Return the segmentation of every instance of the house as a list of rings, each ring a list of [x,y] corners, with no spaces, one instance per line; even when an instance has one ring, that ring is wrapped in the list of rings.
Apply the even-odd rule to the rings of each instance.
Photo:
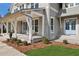
[[[6,16],[2,18],[1,18],[0,22],[1,26],[1,34],[7,37],[8,37],[9,32],[13,31],[11,32],[15,33],[13,35],[13,37],[17,37],[23,40],[29,41],[27,42],[30,43],[35,39],[38,40],[40,38],[44,36],[48,38],[49,38],[49,40],[57,39],[58,38],[63,35],[74,35],[78,36],[79,34],[79,24],[78,26],[79,20],[78,21],[79,15],[78,17],[79,13],[79,3],[14,3],[16,4],[12,4],[10,8],[10,10],[11,14]]]

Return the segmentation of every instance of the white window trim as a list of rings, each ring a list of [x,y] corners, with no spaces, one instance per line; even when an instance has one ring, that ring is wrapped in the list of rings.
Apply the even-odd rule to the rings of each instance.
[[[50,20],[50,33],[54,33],[54,17],[51,17]],[[53,32],[51,29],[51,19],[53,19]]]
[[[39,19],[34,19],[33,22],[34,20],[34,24],[32,25],[34,28],[34,29],[31,29],[35,32],[35,24],[35,20],[38,20],[38,32],[35,33],[38,33],[39,33]]]
[[[33,7],[36,8],[36,5],[35,7],[36,3],[34,3]],[[32,5],[31,4],[31,6],[32,6]],[[39,5],[38,6],[39,8]]]
[[[67,5],[69,6],[62,9],[65,9],[77,7],[79,6],[79,5],[76,5],[76,3],[72,3],[75,4],[71,7],[70,8],[70,4]]]
[[[65,28],[66,24],[65,26],[65,21],[69,19],[76,19],[77,20],[79,18],[75,17],[73,18],[65,18],[64,21],[64,34],[65,32]],[[76,32],[76,29],[75,30]]]

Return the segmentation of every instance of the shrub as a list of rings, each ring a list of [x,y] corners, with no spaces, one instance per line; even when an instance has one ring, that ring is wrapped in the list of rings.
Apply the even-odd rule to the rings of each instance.
[[[23,45],[27,46],[28,45],[27,41],[23,41]]]
[[[49,41],[45,36],[44,38],[43,36],[42,41],[44,44],[48,44],[49,42]]]
[[[18,45],[23,42],[19,39],[16,41],[17,45]]]
[[[11,39],[7,39],[7,42],[11,41],[9,40]]]
[[[68,44],[68,41],[67,40],[63,40],[63,43]]]
[[[17,41],[17,38],[12,38],[13,41]]]

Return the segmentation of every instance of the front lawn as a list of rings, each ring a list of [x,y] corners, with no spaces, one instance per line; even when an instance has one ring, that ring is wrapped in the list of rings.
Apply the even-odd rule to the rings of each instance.
[[[49,46],[45,48],[33,49],[24,53],[27,55],[32,56],[79,56],[79,48],[73,49],[75,48],[69,48],[62,46]]]

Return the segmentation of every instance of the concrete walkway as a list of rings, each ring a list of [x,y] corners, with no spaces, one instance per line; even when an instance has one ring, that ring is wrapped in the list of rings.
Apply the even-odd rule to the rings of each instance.
[[[9,46],[4,43],[0,42],[0,56],[25,56],[25,55],[12,47]]]

